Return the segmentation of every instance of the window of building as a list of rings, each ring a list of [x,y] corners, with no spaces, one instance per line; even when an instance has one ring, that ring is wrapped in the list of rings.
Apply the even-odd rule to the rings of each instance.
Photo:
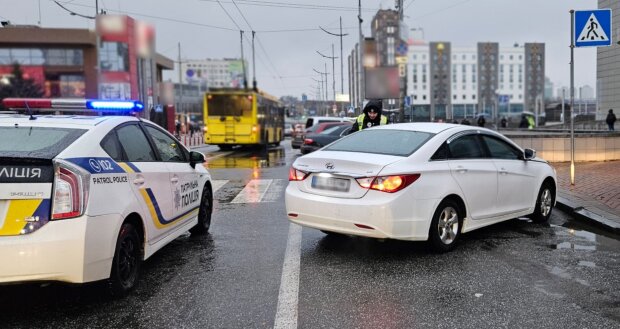
[[[387,64],[390,65],[394,65],[395,63],[394,56],[395,50],[394,37],[388,37],[387,40]]]
[[[519,94],[518,97],[520,99],[522,99],[522,94]]]
[[[453,94],[453,99],[456,100],[457,99],[457,95],[455,94]]]
[[[126,43],[116,42],[102,42],[100,50],[101,59],[100,61],[101,65],[101,69],[105,71],[122,71],[126,72],[129,71],[129,57],[128,46]]]
[[[417,100],[417,95],[413,95],[413,99],[416,100]]]
[[[427,98],[427,96],[425,95],[423,95],[423,100],[426,100]]]
[[[474,94],[472,94],[472,100],[475,100],[476,99],[476,95]]]
[[[395,27],[393,26],[388,26],[387,29],[387,33],[394,33],[395,31]]]

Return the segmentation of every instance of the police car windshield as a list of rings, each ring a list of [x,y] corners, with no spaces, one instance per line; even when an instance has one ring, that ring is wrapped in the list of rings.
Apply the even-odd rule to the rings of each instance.
[[[383,129],[379,130],[367,129],[355,133],[345,138],[339,140],[323,150],[330,151],[359,152],[363,153],[380,154],[398,156],[409,156],[434,135],[426,132],[399,130],[391,130]]]
[[[0,156],[5,157],[20,157],[33,158],[52,159],[88,130],[81,129],[57,128],[39,127],[31,127],[20,126],[16,127],[0,127]]]

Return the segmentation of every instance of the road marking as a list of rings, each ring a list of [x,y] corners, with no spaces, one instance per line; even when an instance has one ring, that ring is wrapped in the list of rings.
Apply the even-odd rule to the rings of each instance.
[[[261,179],[256,179],[249,181],[244,188],[230,203],[257,203],[261,201],[273,180],[271,179],[259,180]]]
[[[212,185],[212,192],[214,193],[218,190],[224,185],[230,181],[228,180],[213,180],[211,181]]]
[[[262,202],[276,202],[283,201],[283,191],[285,190],[289,180],[279,179],[274,179],[270,187],[263,197]]]
[[[300,255],[302,230],[301,226],[291,223],[289,226],[289,232],[287,245],[285,253],[278,299],[277,310],[274,325],[274,329],[297,329],[298,311],[299,275],[300,269]]]

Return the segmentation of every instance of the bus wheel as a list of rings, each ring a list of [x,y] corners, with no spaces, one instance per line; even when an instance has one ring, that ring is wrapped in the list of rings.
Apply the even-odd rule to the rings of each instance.
[[[218,145],[218,147],[219,147],[221,151],[227,151],[232,149],[232,146],[230,145]]]

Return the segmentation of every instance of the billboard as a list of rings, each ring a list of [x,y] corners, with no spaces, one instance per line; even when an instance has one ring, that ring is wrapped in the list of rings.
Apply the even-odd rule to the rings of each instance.
[[[365,68],[365,91],[366,99],[394,99],[400,97],[400,83],[398,67],[396,66],[387,67]]]

